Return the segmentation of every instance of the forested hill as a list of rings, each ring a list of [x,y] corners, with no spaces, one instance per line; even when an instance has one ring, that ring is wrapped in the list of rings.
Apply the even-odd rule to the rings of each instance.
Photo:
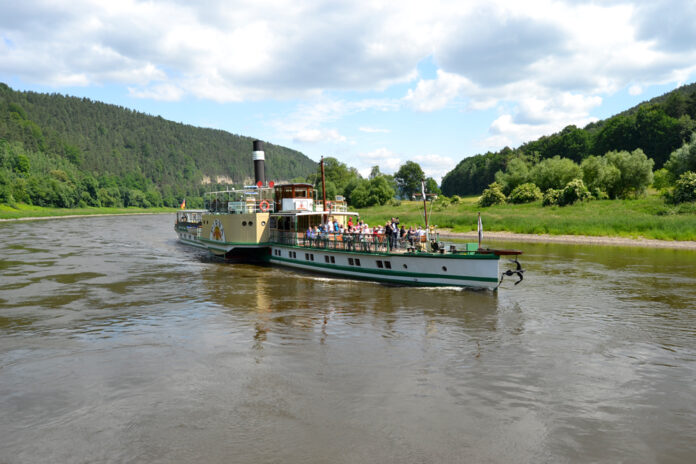
[[[68,96],[15,91],[0,82],[0,203],[7,202],[11,192],[15,201],[58,206],[74,206],[82,199],[88,204],[118,203],[117,195],[121,197],[120,202],[128,206],[130,194],[140,200],[138,192],[149,193],[156,204],[158,193],[165,205],[172,206],[183,198],[200,196],[201,192],[211,187],[202,185],[203,178],[227,178],[238,184],[253,179],[252,138],[212,129],[199,128],[136,112],[126,108]],[[267,178],[279,181],[307,175],[316,171],[316,163],[298,151],[265,143]],[[57,185],[59,198],[63,193],[76,198],[55,201],[56,192],[36,192],[36,184],[55,184],[54,180],[65,185]],[[95,196],[99,189],[108,189],[101,200]],[[93,197],[91,201],[79,191],[86,191]]]
[[[611,151],[632,151],[640,148],[654,163],[655,170],[661,168],[674,150],[682,146],[696,129],[696,84],[690,84],[636,106],[610,118],[590,124],[583,128],[568,126],[560,132],[526,143],[515,149],[507,147],[497,152],[490,152],[466,158],[443,178],[441,189],[445,195],[466,195],[479,194],[494,180],[496,171],[504,171],[512,159],[520,158],[528,163],[535,164],[542,160],[558,156],[579,163],[590,156],[601,156]]]

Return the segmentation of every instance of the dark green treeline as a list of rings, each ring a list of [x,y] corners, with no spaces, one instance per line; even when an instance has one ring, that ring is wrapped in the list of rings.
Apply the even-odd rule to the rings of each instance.
[[[15,91],[0,82],[0,203],[20,202],[42,206],[72,207],[79,206],[177,206],[185,197],[189,206],[200,206],[202,193],[212,187],[201,183],[204,178],[216,179],[222,175],[237,184],[253,180],[252,138],[233,134],[220,130],[201,128],[169,121],[121,107],[63,95]],[[297,151],[266,143],[266,177],[277,181],[306,176],[316,170],[316,163]]]
[[[653,161],[656,169],[661,168],[674,150],[682,146],[696,129],[696,84],[689,84],[605,120],[592,123],[583,128],[570,125],[559,132],[524,144],[515,149],[507,147],[497,152],[490,152],[466,158],[443,178],[441,189],[446,196],[479,194],[494,180],[496,171],[504,171],[509,161],[516,158],[521,158],[533,164],[557,156],[570,159],[577,163],[592,155],[601,156],[610,151],[632,151],[639,148]]]

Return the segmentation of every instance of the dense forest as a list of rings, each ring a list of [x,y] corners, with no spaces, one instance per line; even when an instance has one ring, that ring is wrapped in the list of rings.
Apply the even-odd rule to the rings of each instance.
[[[446,196],[479,194],[496,179],[496,172],[506,172],[510,161],[518,159],[533,166],[543,161],[558,157],[571,160],[578,164],[592,156],[600,157],[614,151],[632,152],[639,148],[654,164],[654,169],[660,169],[668,162],[671,154],[691,139],[691,135],[696,129],[696,84],[689,84],[605,120],[592,123],[583,128],[570,125],[559,132],[524,144],[514,149],[506,147],[497,152],[490,152],[465,158],[443,178],[441,188]]]
[[[0,203],[20,202],[42,206],[74,207],[79,206],[177,206],[185,197],[189,206],[200,206],[202,193],[212,188],[204,180],[226,179],[238,184],[253,181],[253,164],[251,160],[252,138],[173,122],[118,106],[62,95],[15,91],[0,82]],[[278,181],[307,176],[315,171],[317,164],[299,152],[266,142],[266,177]]]

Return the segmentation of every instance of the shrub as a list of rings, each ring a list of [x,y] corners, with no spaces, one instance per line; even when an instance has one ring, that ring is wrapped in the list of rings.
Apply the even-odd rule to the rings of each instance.
[[[687,171],[681,175],[679,179],[675,183],[675,187],[671,197],[672,201],[675,203],[696,202],[696,172]]]
[[[513,158],[508,163],[505,172],[499,170],[495,175],[496,182],[500,184],[503,192],[509,195],[516,187],[529,182],[529,166],[525,161],[519,158]]]
[[[652,168],[654,164],[653,160],[648,158],[641,149],[637,149],[632,152],[623,151],[615,152],[608,152],[605,156],[607,162],[617,168],[620,172],[620,176],[617,182],[607,192],[611,198],[624,198],[630,195],[638,196],[644,194],[648,186],[652,184],[653,180]]]
[[[615,185],[618,184],[621,174],[618,168],[608,162],[606,157],[602,157],[590,156],[581,163],[582,177],[583,181],[591,192],[600,191],[607,193],[615,190]]]
[[[560,206],[564,206],[573,204],[576,202],[589,200],[593,197],[581,179],[574,179],[568,183],[562,191],[559,198],[558,203]]]
[[[450,201],[452,204],[456,204],[460,202],[461,201],[461,197],[458,195],[452,195],[454,196],[450,197]]]
[[[530,170],[530,180],[537,185],[541,190],[545,191],[550,188],[559,189],[563,188],[570,181],[581,176],[581,172],[580,167],[572,160],[555,156],[555,157],[543,160]]]
[[[663,168],[658,170],[653,173],[653,182],[652,186],[657,190],[663,190],[667,188],[671,185],[672,181],[671,173],[667,169]]]
[[[482,207],[486,207],[498,204],[504,204],[506,200],[506,197],[502,191],[500,184],[495,182],[490,184],[488,188],[484,190],[480,198],[479,197],[478,205]]]
[[[542,199],[542,193],[540,189],[535,184],[531,183],[525,183],[516,187],[509,196],[508,199],[509,202],[518,204],[523,203],[528,203]]]
[[[687,142],[681,147],[671,153],[669,160],[665,164],[665,168],[672,174],[672,178],[676,179],[682,174],[688,171],[696,172],[696,132],[691,135],[691,140]]]
[[[542,201],[542,206],[551,206],[559,204],[559,200],[562,190],[558,189],[549,189],[543,194]]]

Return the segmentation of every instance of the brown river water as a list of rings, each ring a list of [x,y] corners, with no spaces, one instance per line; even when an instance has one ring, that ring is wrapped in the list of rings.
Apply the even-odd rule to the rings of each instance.
[[[0,224],[0,463],[607,463],[691,463],[696,459],[696,252],[660,249],[500,243],[524,250],[525,280],[520,286],[506,281],[498,292],[397,287],[303,274],[281,268],[228,263],[210,258],[206,253],[177,243],[171,215],[68,219]]]

